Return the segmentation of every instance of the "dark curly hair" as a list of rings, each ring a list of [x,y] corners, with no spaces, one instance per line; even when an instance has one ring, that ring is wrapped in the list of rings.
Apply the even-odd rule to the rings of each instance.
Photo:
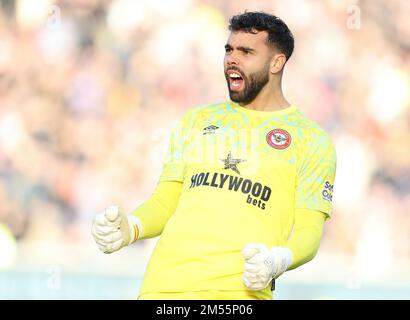
[[[253,33],[256,31],[268,31],[268,39],[267,41],[269,45],[278,50],[285,55],[287,60],[291,57],[294,47],[294,39],[293,35],[286,24],[279,18],[273,15],[262,12],[247,12],[231,17],[229,23],[229,30],[233,32],[241,31]]]

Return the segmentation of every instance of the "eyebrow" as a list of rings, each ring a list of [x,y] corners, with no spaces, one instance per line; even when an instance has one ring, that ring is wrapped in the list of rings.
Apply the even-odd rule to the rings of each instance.
[[[255,49],[251,48],[252,47],[239,46],[235,49],[242,51],[255,52]],[[225,49],[233,49],[233,48],[230,44],[226,44],[225,47]]]

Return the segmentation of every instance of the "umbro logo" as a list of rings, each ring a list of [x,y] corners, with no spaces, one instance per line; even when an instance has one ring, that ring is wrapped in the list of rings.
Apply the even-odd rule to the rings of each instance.
[[[214,125],[209,125],[211,126],[208,126],[203,129],[203,133],[204,135],[209,134],[215,133],[215,130],[219,129],[219,127]]]

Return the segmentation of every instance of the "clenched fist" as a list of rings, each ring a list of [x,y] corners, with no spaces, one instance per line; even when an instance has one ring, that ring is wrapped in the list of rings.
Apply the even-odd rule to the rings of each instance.
[[[280,247],[274,247],[270,250],[265,244],[247,244],[244,248],[242,252],[245,262],[243,280],[243,282],[248,289],[253,290],[261,290],[267,287],[271,280],[275,279],[286,271],[292,263],[293,258],[291,252],[288,248]]]
[[[110,206],[94,217],[92,224],[92,235],[100,250],[105,253],[111,253],[119,250],[137,240],[138,236],[138,227],[137,218],[132,216],[127,216],[119,206]]]

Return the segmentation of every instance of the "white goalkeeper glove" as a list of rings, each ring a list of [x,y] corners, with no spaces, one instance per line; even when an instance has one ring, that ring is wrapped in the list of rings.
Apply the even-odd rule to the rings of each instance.
[[[126,246],[136,241],[141,231],[141,223],[137,217],[131,215],[127,216],[119,206],[110,206],[94,217],[92,224],[92,235],[100,250],[105,253],[111,253],[117,251]]]
[[[270,250],[265,244],[249,244],[244,247],[242,252],[245,262],[243,282],[248,289],[253,290],[261,290],[267,287],[272,280],[277,278],[287,270],[292,263],[293,257],[290,249],[282,247],[274,247]]]

